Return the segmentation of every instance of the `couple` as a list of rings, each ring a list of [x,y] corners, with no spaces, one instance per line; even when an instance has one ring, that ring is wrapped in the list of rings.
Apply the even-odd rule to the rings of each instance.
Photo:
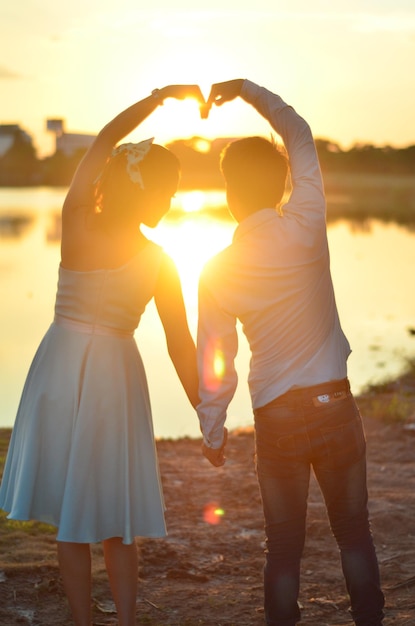
[[[267,548],[264,575],[265,620],[268,626],[295,626],[300,619],[298,604],[300,562],[304,543],[308,487],[311,465],[324,495],[332,530],[338,543],[353,618],[357,626],[381,626],[383,603],[378,567],[368,520],[364,432],[347,379],[346,362],[350,349],[339,322],[330,274],[323,187],[314,142],[308,124],[280,97],[246,79],[214,84],[206,104],[198,85],[175,85],[164,87],[119,114],[101,130],[76,171],[63,206],[62,251],[54,320],[39,346],[25,384],[13,432],[0,492],[0,505],[12,519],[34,519],[56,525],[60,571],[76,626],[91,626],[91,568],[90,543],[101,541],[120,626],[136,624],[137,565],[136,536],[164,537],[166,529],[145,371],[132,335],[147,304],[153,297],[166,334],[168,351],[189,400],[197,410],[203,433],[203,453],[214,466],[224,465],[226,411],[238,383],[233,361],[237,352],[236,320],[241,320],[252,351],[249,382],[255,421],[257,473],[264,509]],[[210,108],[240,97],[261,113],[283,140],[289,160],[271,142],[255,136],[232,142],[220,157],[230,211],[238,223],[232,244],[207,263],[200,278],[199,297],[198,356],[188,327],[179,277],[171,259],[139,230],[142,223],[154,228],[168,210],[179,181],[179,164],[170,151],[149,141],[115,146],[168,98],[195,97],[205,118]],[[285,187],[289,163],[292,191],[287,204],[277,212]],[[219,380],[213,364],[218,351],[224,356],[224,374]]]

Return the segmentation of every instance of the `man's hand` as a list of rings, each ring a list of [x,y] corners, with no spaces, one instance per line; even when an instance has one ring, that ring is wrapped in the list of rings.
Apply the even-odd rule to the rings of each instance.
[[[203,443],[202,446],[202,452],[205,457],[210,461],[210,463],[216,467],[219,467],[224,465],[226,458],[224,455],[224,452],[227,441],[228,433],[227,428],[224,428],[224,436],[222,444],[220,448],[216,449],[211,448],[207,446]]]
[[[206,119],[213,104],[220,106],[226,102],[233,100],[240,95],[244,79],[234,79],[236,80],[227,81],[220,83],[213,84],[207,101],[205,105],[201,107],[201,115],[202,119]]]

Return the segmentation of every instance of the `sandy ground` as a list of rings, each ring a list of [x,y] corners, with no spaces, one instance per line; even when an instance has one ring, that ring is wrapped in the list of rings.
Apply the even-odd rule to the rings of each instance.
[[[264,623],[262,604],[262,576],[264,540],[262,512],[254,467],[254,444],[252,430],[230,433],[227,453],[228,461],[224,468],[213,468],[200,454],[200,440],[158,441],[159,457],[166,501],[169,536],[165,539],[137,541],[140,558],[140,583],[137,601],[137,623],[155,626],[258,626]],[[363,398],[360,402],[368,440],[368,468],[372,525],[386,598],[386,625],[415,626],[415,431],[407,427],[415,418],[415,410],[405,429],[401,423],[387,424],[371,416],[374,401]],[[71,622],[57,567],[53,532],[48,527],[11,527],[0,519],[0,622],[2,626],[42,625],[67,626]],[[352,625],[336,547],[329,530],[324,507],[314,479],[311,484],[308,518],[308,532],[303,561],[300,601],[302,609],[302,624],[310,626]],[[116,626],[117,622],[107,583],[100,546],[94,546],[94,625]],[[2,431],[2,447],[6,448],[9,431]],[[376,402],[390,401],[391,395],[385,394]]]

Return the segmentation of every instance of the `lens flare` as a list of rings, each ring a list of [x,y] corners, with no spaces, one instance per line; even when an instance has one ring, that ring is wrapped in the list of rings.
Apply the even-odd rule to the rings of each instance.
[[[204,384],[211,390],[215,390],[219,389],[225,375],[226,365],[224,353],[219,342],[212,341],[206,348],[204,356],[204,368],[203,372],[204,380]]]
[[[225,511],[216,503],[209,503],[205,505],[203,512],[203,518],[205,522],[212,525],[216,525],[221,522],[221,518],[225,515]]]
[[[214,373],[216,378],[222,379],[224,375],[225,369],[225,360],[223,351],[219,349],[215,351],[213,363],[213,367]]]

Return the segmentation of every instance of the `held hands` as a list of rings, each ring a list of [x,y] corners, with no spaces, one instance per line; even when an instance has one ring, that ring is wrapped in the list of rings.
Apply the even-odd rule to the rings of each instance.
[[[203,443],[202,446],[202,452],[204,456],[208,459],[213,466],[218,467],[223,466],[225,462],[226,458],[224,454],[225,447],[227,442],[228,434],[227,428],[224,428],[224,435],[222,444],[220,448],[216,449],[211,448],[207,446]]]

